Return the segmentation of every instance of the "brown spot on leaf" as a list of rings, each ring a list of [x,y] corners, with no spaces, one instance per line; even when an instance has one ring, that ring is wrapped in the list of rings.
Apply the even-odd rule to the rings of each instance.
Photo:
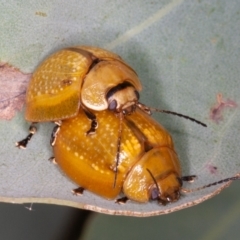
[[[42,17],[46,17],[48,15],[44,12],[38,11],[39,12],[35,12],[35,14]]]
[[[237,103],[232,100],[229,99],[223,100],[223,97],[221,93],[217,94],[217,102],[210,110],[210,119],[214,121],[214,122],[218,124],[219,122],[223,120],[223,110],[226,108],[235,108],[237,107]]]
[[[216,174],[217,172],[218,167],[217,169],[217,167],[211,164],[207,164],[206,166],[210,173],[212,174]]]
[[[9,120],[15,115],[15,112],[21,110],[22,107],[25,101],[25,97],[27,85],[31,76],[31,74],[27,74],[23,73],[18,69],[13,67],[6,63],[0,63],[0,119],[4,119]]]

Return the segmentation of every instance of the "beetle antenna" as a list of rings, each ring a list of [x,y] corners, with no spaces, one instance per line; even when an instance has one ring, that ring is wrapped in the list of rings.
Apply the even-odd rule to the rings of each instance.
[[[119,127],[118,134],[117,147],[116,162],[115,168],[114,171],[115,169],[114,181],[113,188],[115,188],[117,179],[118,169],[120,154],[121,143],[122,133],[122,129],[123,115],[121,111],[119,114]]]
[[[160,194],[160,190],[156,180],[151,171],[147,168],[146,170],[148,171],[156,186],[158,191],[158,194]]]
[[[154,196],[152,192],[151,195],[152,195],[151,198],[153,199],[157,199],[159,203],[161,202],[160,195],[160,188],[159,187],[156,179],[153,175],[151,171],[147,168],[146,168],[150,175],[153,181],[156,186],[157,190],[157,197],[155,196],[156,197],[152,197]],[[162,203],[164,204],[163,201]]]
[[[170,114],[184,118],[192,121],[198,124],[204,126],[202,127],[206,127],[208,126],[204,123],[200,121],[186,115],[185,115],[175,112],[167,110],[163,110],[151,107],[149,107],[143,104],[138,102],[137,105],[139,108],[145,112],[150,115],[152,111],[163,113]]]
[[[207,185],[204,185],[204,186],[192,189],[188,189],[182,188],[181,191],[185,193],[189,193],[197,191],[213,186],[224,183],[236,180],[240,180],[240,175],[238,176],[232,177],[220,180],[221,181],[214,182]]]

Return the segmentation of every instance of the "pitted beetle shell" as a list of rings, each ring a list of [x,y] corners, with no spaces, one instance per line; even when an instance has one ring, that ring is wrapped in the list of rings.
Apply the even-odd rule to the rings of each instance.
[[[118,84],[127,81],[133,85],[137,91],[141,91],[141,84],[135,72],[117,55],[106,50],[94,47],[82,46],[77,46],[61,50],[55,53],[45,60],[35,71],[29,84],[26,96],[26,111],[25,116],[26,120],[34,122],[51,121],[66,119],[77,115],[81,102],[86,105],[87,108],[97,110],[103,110],[108,108],[106,97],[107,92],[114,84]],[[112,66],[115,70],[111,70]]]
[[[149,201],[149,186],[151,186],[153,180],[150,175],[147,171],[147,169],[151,169],[152,174],[154,175],[155,179],[162,179],[158,185],[161,195],[161,199],[168,203],[168,197],[172,201],[176,200],[175,191],[179,192],[179,180],[175,177],[180,175],[180,167],[176,153],[168,147],[161,146],[163,147],[156,147],[143,155],[143,157],[136,163],[127,176],[124,182],[123,187],[123,191],[125,195],[130,197],[132,200],[139,201],[141,198],[141,202],[145,202]],[[169,192],[169,187],[171,189]],[[144,180],[144,184],[142,183]]]
[[[169,198],[173,201],[178,200],[170,197],[180,191],[181,185],[177,178],[181,177],[180,163],[174,149],[172,139],[168,132],[159,124],[141,110],[137,109],[133,114],[126,116],[123,120],[123,125],[120,154],[116,184],[113,188],[115,173],[113,170],[116,166],[115,158],[116,156],[116,144],[118,136],[119,122],[119,118],[109,111],[103,111],[95,112],[99,122],[99,128],[95,135],[86,136],[85,133],[90,123],[81,109],[79,113],[75,118],[69,119],[63,121],[54,146],[53,145],[54,154],[56,161],[62,170],[75,182],[82,187],[107,199],[113,199],[117,197],[121,191],[130,199],[139,202],[148,202],[152,195],[151,189],[155,188],[154,181],[146,170],[147,168],[151,171],[159,186],[160,193],[164,200]]]

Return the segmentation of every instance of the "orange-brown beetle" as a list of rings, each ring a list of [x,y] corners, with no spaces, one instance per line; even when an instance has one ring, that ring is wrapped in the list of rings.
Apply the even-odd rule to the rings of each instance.
[[[37,69],[34,73],[28,87],[26,99],[26,112],[25,116],[27,121],[35,122],[42,121],[55,121],[72,117],[77,115],[80,106],[97,111],[108,109],[121,111],[138,102],[138,95],[135,91],[141,90],[141,84],[135,72],[117,55],[99,48],[81,46],[79,47],[71,47],[58,51],[45,60]],[[113,88],[117,89],[114,92]]]
[[[125,114],[133,112],[138,101],[139,97],[139,92],[142,88],[141,84],[134,70],[129,66],[117,55],[106,50],[94,47],[82,46],[76,46],[63,49],[53,54],[44,61],[40,65],[33,74],[28,87],[26,95],[26,108],[25,117],[27,121],[33,122],[58,121],[76,116],[80,107],[84,109],[85,113],[92,122],[91,127],[86,134],[94,133],[98,125],[96,117],[90,110],[100,111],[107,109],[116,112],[121,112]],[[20,141],[18,146],[25,148],[29,138],[24,141]],[[29,133],[32,134],[37,130],[32,125]]]
[[[141,110],[137,109],[134,113],[128,116],[123,119],[122,140],[119,155],[118,173],[115,185],[113,187],[115,172],[116,142],[118,137],[119,121],[116,115],[108,111],[95,112],[99,122],[99,127],[96,134],[86,137],[85,133],[89,125],[89,121],[81,109],[77,116],[63,121],[59,131],[53,148],[55,160],[62,170],[74,181],[82,187],[99,195],[108,199],[112,199],[117,197],[121,191],[130,199],[139,202],[147,202],[151,199],[156,198],[163,204],[178,200],[180,195],[181,183],[181,173],[180,164],[170,135],[162,126]],[[157,194],[157,188],[159,188],[160,194]],[[153,177],[147,172],[150,171]],[[155,184],[154,178],[157,184]]]
[[[238,180],[240,177],[234,177],[221,180],[217,182],[206,185],[196,189],[186,189],[182,188],[182,181],[192,181],[195,177],[195,175],[186,176],[182,177],[180,163],[174,148],[174,144],[170,135],[163,127],[142,110],[138,109],[133,113],[125,117],[122,122],[122,130],[121,145],[119,149],[119,160],[117,178],[115,178],[116,174],[116,143],[118,136],[119,122],[117,116],[109,111],[103,111],[95,112],[99,122],[99,127],[96,134],[86,137],[85,133],[88,128],[89,120],[81,109],[76,117],[70,119],[64,120],[57,134],[53,148],[55,160],[66,175],[81,187],[74,190],[74,193],[81,193],[85,189],[108,199],[115,199],[122,192],[126,196],[116,201],[122,203],[129,199],[141,203],[145,203],[151,200],[156,200],[162,205],[179,200],[181,192],[191,192],[232,180]]]

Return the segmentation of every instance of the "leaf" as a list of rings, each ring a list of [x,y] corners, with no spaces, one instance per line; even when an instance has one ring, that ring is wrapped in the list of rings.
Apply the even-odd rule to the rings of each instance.
[[[12,118],[15,114],[15,112],[21,110],[25,100],[25,97],[27,84],[30,78],[30,74],[26,74],[22,73],[17,69],[7,64],[0,63],[0,107],[1,111],[0,114],[0,118],[8,120]]]
[[[239,30],[240,20],[238,16],[240,8],[238,1],[185,1],[181,0],[165,1],[102,1],[85,3],[73,0],[67,2],[59,0],[34,2],[10,0],[1,4],[0,60],[18,68],[23,72],[32,72],[39,63],[52,52],[66,46],[86,44],[104,47],[115,52],[121,56],[134,68],[142,80],[144,89],[141,95],[141,102],[151,106],[178,112],[188,115],[207,123],[209,128],[205,129],[189,121],[172,116],[157,114],[153,116],[171,132],[182,166],[183,175],[197,174],[198,178],[193,184],[184,184],[184,188],[195,188],[240,173],[239,123],[240,115],[239,111],[240,85],[239,79],[240,69],[238,65],[240,52],[239,44],[240,34]],[[27,133],[28,125],[24,120],[23,112],[19,112],[14,118],[8,121],[1,119],[0,126],[0,183],[0,201],[17,203],[36,202],[66,205],[111,214],[138,216],[147,216],[164,214],[197,204],[217,194],[228,184],[224,184],[189,194],[184,194],[178,202],[165,206],[160,206],[153,202],[142,204],[130,202],[123,206],[103,199],[86,191],[82,197],[71,196],[70,190],[76,187],[58,168],[46,160],[53,155],[48,143],[53,125],[49,123],[41,125],[38,131],[25,151],[15,148],[14,143],[24,137]],[[218,123],[208,115],[215,106],[216,97],[220,92],[224,99],[229,99],[235,104],[235,108],[225,108]],[[9,98],[9,89],[13,88],[15,92],[24,94],[26,89],[25,82],[29,76],[24,81],[14,74],[14,81],[9,82],[1,80],[8,75],[1,72],[0,84],[2,89],[8,89],[3,93]],[[15,102],[10,109],[20,109],[20,105]],[[3,109],[10,108],[11,101],[6,101]],[[8,119],[14,114],[14,110],[5,115]]]
[[[237,104],[233,101],[229,99],[225,100],[223,100],[223,97],[221,93],[217,94],[217,104],[213,107],[211,108],[210,113],[210,119],[214,121],[218,124],[219,122],[223,120],[223,110],[226,108],[236,108],[237,106]]]

